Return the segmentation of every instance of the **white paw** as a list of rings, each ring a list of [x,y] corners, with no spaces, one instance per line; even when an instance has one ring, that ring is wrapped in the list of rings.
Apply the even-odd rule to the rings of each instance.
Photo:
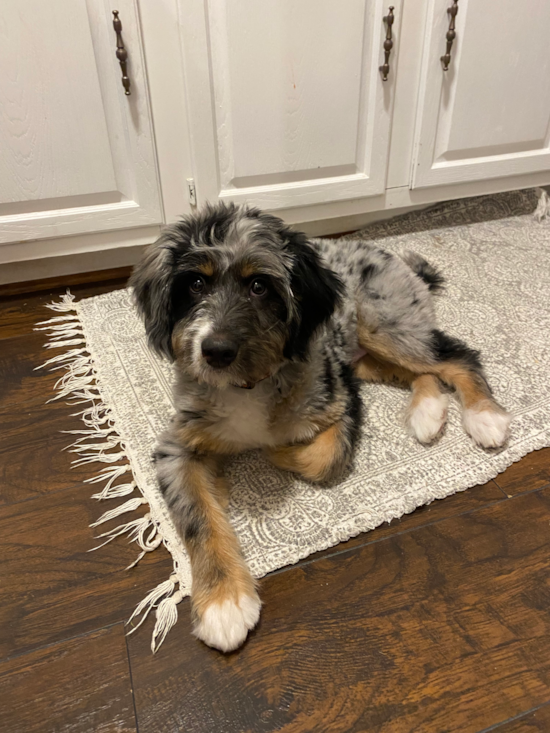
[[[493,448],[502,446],[506,440],[508,435],[511,416],[506,413],[492,410],[485,410],[477,411],[474,409],[466,409],[463,415],[463,424],[466,431],[473,439],[477,443],[483,447],[488,448]]]
[[[253,629],[259,620],[261,603],[257,596],[241,596],[237,604],[231,600],[226,600],[219,604],[213,604],[207,607],[199,623],[194,630],[194,634],[206,644],[224,652],[229,652],[239,647],[245,640],[249,630]]]
[[[446,421],[448,404],[448,396],[441,393],[438,397],[432,396],[423,398],[419,403],[409,409],[406,420],[407,426],[420,443],[430,443],[439,433],[442,429]]]

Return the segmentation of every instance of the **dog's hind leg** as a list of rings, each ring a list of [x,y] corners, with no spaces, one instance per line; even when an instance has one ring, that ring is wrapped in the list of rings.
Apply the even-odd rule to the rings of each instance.
[[[440,420],[444,422],[446,410],[445,396],[441,392],[436,377],[455,389],[460,399],[463,413],[463,424],[466,431],[477,443],[486,448],[499,447],[507,440],[510,417],[494,398],[483,372],[478,353],[468,347],[462,342],[435,329],[423,344],[414,344],[414,351],[402,348],[388,333],[375,333],[359,328],[359,344],[367,353],[356,367],[357,375],[366,379],[369,369],[378,362],[387,365],[388,372],[404,376],[400,380],[413,386],[413,397],[408,414],[408,424],[419,440],[427,443]]]
[[[464,428],[477,444],[487,448],[495,448],[503,445],[508,436],[511,417],[494,399],[489,386],[481,370],[477,370],[455,361],[450,360],[444,362],[438,367],[437,374],[445,382],[455,388],[462,404],[463,422]]]
[[[495,448],[503,445],[508,436],[511,417],[495,400],[482,368],[479,353],[469,348],[461,341],[434,328],[432,339],[432,350],[436,362],[431,371],[447,384],[455,388],[461,402],[464,428],[477,444],[487,448]]]

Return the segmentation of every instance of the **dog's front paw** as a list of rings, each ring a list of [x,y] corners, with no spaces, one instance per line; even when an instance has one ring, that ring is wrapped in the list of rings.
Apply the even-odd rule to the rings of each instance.
[[[212,603],[206,607],[193,631],[196,636],[209,646],[224,652],[229,652],[239,647],[245,640],[249,631],[255,627],[259,619],[261,603],[258,597],[255,593],[254,596],[242,595],[236,603],[234,600],[226,599],[220,603]]]
[[[502,446],[505,442],[508,436],[511,419],[510,415],[503,411],[490,410],[486,409],[479,411],[472,409],[465,409],[463,416],[463,422],[465,430],[473,439],[477,443],[483,447],[488,448],[497,448]]]

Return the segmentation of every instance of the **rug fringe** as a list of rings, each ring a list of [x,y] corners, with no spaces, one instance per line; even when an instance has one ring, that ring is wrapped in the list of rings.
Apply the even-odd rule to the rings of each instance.
[[[151,645],[151,649],[154,654],[160,647],[169,631],[176,623],[178,618],[177,605],[183,598],[182,590],[175,590],[178,583],[178,576],[174,572],[168,580],[161,583],[157,586],[142,600],[126,623],[127,626],[137,619],[136,623],[127,635],[134,633],[143,623],[154,608],[156,609],[156,620]]]
[[[91,497],[100,501],[129,496],[137,489],[141,495],[132,497],[112,509],[105,512],[90,526],[95,528],[126,513],[134,512],[148,503],[135,479],[121,437],[116,430],[111,409],[104,403],[91,355],[87,348],[86,339],[74,296],[68,291],[59,301],[46,305],[52,311],[63,314],[38,323],[34,330],[47,332],[49,339],[44,348],[64,350],[50,358],[36,369],[65,370],[55,385],[56,394],[48,402],[65,398],[72,405],[87,404],[83,409],[72,414],[81,418],[86,429],[63,432],[79,436],[66,450],[77,455],[72,462],[73,467],[90,463],[119,464],[100,468],[95,475],[84,481],[90,484],[104,483],[103,488]],[[132,633],[143,624],[152,609],[156,610],[156,620],[152,635],[151,648],[155,654],[178,619],[177,605],[184,596],[180,588],[174,560],[174,570],[169,579],[158,585],[140,602],[128,620],[127,625],[139,617],[139,621],[128,633]],[[141,549],[135,561],[126,568],[128,570],[136,566],[145,555],[166,543],[160,532],[160,526],[151,515],[150,508],[146,514],[100,534],[95,538],[104,541],[88,552],[97,550],[124,534]],[[131,479],[119,484],[115,482],[129,472]]]

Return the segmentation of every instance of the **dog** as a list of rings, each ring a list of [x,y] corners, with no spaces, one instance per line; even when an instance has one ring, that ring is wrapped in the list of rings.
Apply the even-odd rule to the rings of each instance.
[[[316,483],[334,479],[350,467],[361,429],[362,405],[359,393],[360,380],[400,383],[413,389],[405,424],[421,443],[430,443],[439,435],[446,421],[448,397],[443,384],[455,389],[461,403],[464,429],[483,448],[499,447],[506,441],[511,418],[492,396],[477,352],[436,327],[432,295],[443,289],[443,277],[421,257],[409,252],[402,258],[361,240],[311,240],[282,221],[257,209],[213,204],[165,229],[134,270],[130,282],[152,349],[176,363],[175,414],[168,430],[160,437],[154,458],[159,485],[190,558],[193,580],[191,593],[193,633],[205,643],[226,653],[239,647],[259,620],[261,602],[227,516],[228,487],[223,476],[223,458],[251,449],[262,449],[276,466]]]

